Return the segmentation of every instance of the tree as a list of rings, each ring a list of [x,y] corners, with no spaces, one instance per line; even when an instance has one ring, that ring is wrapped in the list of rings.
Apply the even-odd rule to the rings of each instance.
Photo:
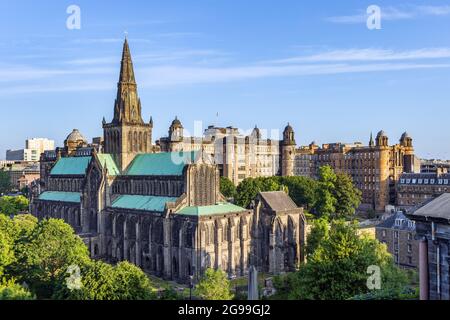
[[[149,279],[142,270],[138,267],[128,262],[121,262],[115,266],[115,273],[116,295],[121,300],[148,300],[156,298],[153,292],[154,289],[151,284]]]
[[[205,300],[232,300],[233,296],[230,289],[231,287],[230,281],[227,278],[226,273],[221,270],[207,269],[205,274],[195,288],[195,294],[201,298]]]
[[[35,296],[25,288],[16,283],[12,280],[8,281],[4,280],[0,282],[0,300],[34,300]]]
[[[361,202],[361,191],[354,186],[352,178],[349,175],[340,173],[336,174],[330,166],[322,166],[319,170],[319,175],[317,192],[317,196],[314,208],[315,213],[319,216],[325,216],[333,218],[347,218],[355,213],[357,208]]]
[[[403,290],[408,282],[404,273],[394,265],[392,258],[387,252],[386,247],[377,241],[364,236],[358,236],[356,223],[349,224],[342,220],[336,220],[331,223],[330,230],[310,257],[307,264],[303,265],[298,272],[292,274],[277,282],[277,285],[281,286],[280,291],[285,293],[288,299],[335,300],[349,299],[355,296],[368,293],[367,283],[368,277],[367,270],[369,266],[379,266],[381,273],[381,284],[383,290]]]
[[[0,281],[2,277],[5,269],[5,268],[11,264],[14,260],[14,253],[11,239],[5,232],[0,229]]]
[[[236,187],[231,180],[225,177],[221,177],[220,180],[220,190],[223,195],[227,198],[234,198],[236,195]]]
[[[12,186],[10,181],[10,177],[8,173],[3,169],[1,170],[0,171],[0,196],[3,194],[10,192],[12,190]]]
[[[313,222],[313,226],[309,235],[308,234],[307,240],[306,253],[308,257],[311,257],[320,245],[323,239],[327,238],[329,233],[329,223],[327,219],[325,218],[321,218],[319,219],[315,219]]]
[[[51,219],[40,221],[26,236],[19,240],[15,247],[17,260],[11,267],[11,275],[15,277],[20,281],[25,281],[36,294],[40,298],[49,298],[53,293],[54,288],[56,287],[61,275],[66,273],[69,266],[74,265],[81,266],[89,262],[89,254],[86,246],[82,240],[75,234],[72,228],[62,220]]]
[[[354,186],[352,178],[348,175],[339,173],[336,176],[336,180],[334,184],[333,196],[336,198],[335,211],[335,215],[339,217],[347,217],[354,214],[357,208],[361,203],[362,195],[361,191]]]
[[[316,213],[320,216],[329,216],[335,212],[335,207],[337,200],[333,195],[334,187],[337,177],[333,170],[330,166],[322,166],[319,170],[319,186],[317,190],[317,200],[315,208]]]
[[[14,196],[16,197],[8,196],[4,196],[0,198],[0,213],[2,213],[9,216],[19,214],[17,213],[28,211],[29,205],[29,200],[26,198],[22,196]]]
[[[115,266],[110,265],[101,261],[91,261],[80,268],[81,288],[74,288],[70,289],[66,284],[66,279],[70,274],[62,274],[59,281],[53,299],[79,300],[149,300],[155,298],[154,289],[151,285],[150,280],[141,269],[127,262],[121,262]]]
[[[292,176],[290,177],[278,177],[280,184],[287,186],[289,195],[296,204],[307,209],[313,209],[317,200],[317,193],[318,183],[313,179],[301,176]]]
[[[237,195],[235,200],[236,204],[242,207],[247,208],[248,208],[251,203],[256,197],[261,190],[261,186],[259,185],[258,184],[257,180],[251,178],[247,178],[240,183],[237,188]]]

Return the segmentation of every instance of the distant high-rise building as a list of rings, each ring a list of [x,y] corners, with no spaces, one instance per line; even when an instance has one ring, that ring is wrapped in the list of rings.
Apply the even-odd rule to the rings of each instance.
[[[33,138],[26,140],[24,149],[14,150],[7,150],[6,155],[6,160],[11,161],[25,161],[36,162],[40,160],[40,155],[46,151],[50,150],[54,150],[55,146],[55,141],[44,138]]]

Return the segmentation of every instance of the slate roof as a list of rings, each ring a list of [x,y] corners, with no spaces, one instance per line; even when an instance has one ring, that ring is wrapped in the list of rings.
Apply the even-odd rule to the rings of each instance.
[[[183,215],[196,216],[204,216],[217,215],[229,213],[233,213],[242,212],[246,211],[246,209],[230,203],[219,203],[219,204],[207,206],[198,206],[186,207],[180,210],[177,214]]]
[[[148,211],[164,212],[166,203],[169,202],[174,202],[178,199],[174,197],[145,196],[139,195],[122,195],[113,201],[111,206],[114,208],[128,209]]]
[[[412,221],[405,216],[402,212],[397,212],[376,226],[376,228],[381,228],[392,229],[410,231],[415,231],[416,228],[414,223],[411,224]],[[396,223],[396,221],[402,222],[400,223]]]
[[[412,217],[417,216],[424,217],[428,217],[442,219],[450,220],[450,193],[445,193],[429,202],[415,211],[411,215]]]
[[[111,154],[97,154],[98,158],[99,161],[103,169],[104,168],[106,164],[106,167],[108,171],[108,175],[113,176],[121,175],[120,174],[120,172]]]
[[[262,198],[272,210],[277,211],[285,211],[289,210],[298,209],[297,205],[294,202],[285,192],[281,191],[276,191],[274,192],[261,192],[260,195]]]
[[[80,200],[81,194],[77,192],[69,192],[49,191],[45,191],[47,192],[43,192],[39,197],[39,200],[41,200],[59,202],[65,202],[80,203]]]
[[[50,173],[52,175],[86,175],[86,170],[91,160],[91,157],[64,157],[59,160],[52,169]]]
[[[164,153],[142,154],[136,156],[127,170],[126,175],[135,176],[182,176],[184,167],[188,164],[194,163],[199,153],[193,150],[192,152],[180,152]]]

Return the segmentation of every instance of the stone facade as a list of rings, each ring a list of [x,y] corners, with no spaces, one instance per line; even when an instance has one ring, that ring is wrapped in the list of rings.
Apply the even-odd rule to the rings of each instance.
[[[278,140],[262,139],[260,131],[256,126],[250,135],[242,135],[237,129],[232,127],[224,128],[209,126],[205,131],[202,137],[188,137],[184,136],[183,127],[180,121],[177,117],[172,123],[169,129],[168,136],[162,138],[157,141],[160,150],[164,152],[200,150],[210,156],[218,166],[221,176],[227,177],[236,185],[245,179],[250,178],[274,176],[280,174],[280,143]]]
[[[420,285],[420,294],[421,300],[450,300],[450,278],[449,274],[450,266],[450,193],[445,193],[414,211],[407,216],[416,222],[416,230],[419,241],[419,263]]]
[[[376,239],[386,244],[389,253],[391,253],[394,258],[394,262],[400,267],[417,269],[419,265],[419,243],[416,238],[416,229],[415,222],[407,218],[402,212],[398,212],[387,217],[380,224],[376,226]]]
[[[302,209],[295,206],[285,193],[279,192],[261,195],[252,209],[245,209],[226,202],[219,189],[220,169],[209,152],[196,148],[179,150],[172,146],[170,152],[152,152],[159,149],[151,144],[153,121],[143,123],[129,47],[125,40],[113,120],[109,124],[103,119],[104,141],[102,151],[86,143],[86,139],[76,130],[67,137],[64,148],[45,153],[41,156],[39,185],[34,189],[30,211],[40,219],[51,217],[65,219],[85,241],[93,258],[113,262],[127,260],[141,267],[147,272],[166,279],[185,282],[193,275],[197,278],[209,267],[224,270],[230,275],[241,276],[246,274],[250,265],[257,266],[259,270],[274,273],[295,270],[303,260],[303,253],[305,220]],[[173,122],[171,140],[180,139],[181,123]]]
[[[450,192],[450,173],[420,173],[418,174],[405,174],[401,175],[397,188],[397,207],[404,209],[410,209],[419,206],[428,201],[439,196],[444,193]]]
[[[390,147],[387,135],[381,130],[374,141],[371,137],[368,147],[360,143],[350,144],[337,143],[325,144],[320,147],[313,143],[306,147],[295,149],[294,165],[293,172],[287,171],[283,175],[299,175],[316,178],[321,166],[330,165],[337,173],[346,173],[352,177],[356,187],[362,191],[362,209],[373,209],[382,213],[387,205],[396,203],[396,187],[403,172],[414,172],[418,160],[414,155],[414,150],[412,140],[407,133],[403,134],[399,143]]]

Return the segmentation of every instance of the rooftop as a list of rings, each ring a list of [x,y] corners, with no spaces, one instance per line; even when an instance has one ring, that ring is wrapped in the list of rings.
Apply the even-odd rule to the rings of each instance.
[[[164,212],[166,203],[169,202],[175,202],[178,198],[170,197],[149,196],[135,195],[122,195],[113,201],[112,206],[114,208],[129,209],[136,210],[149,211],[160,212]]]
[[[416,216],[428,218],[434,218],[450,220],[450,193],[445,193],[429,202],[412,213],[411,216],[412,217]]]
[[[64,157],[59,160],[52,169],[50,173],[52,175],[86,175],[86,170],[91,160],[91,157]]]
[[[47,192],[43,192],[39,197],[39,200],[53,201],[58,202],[65,202],[80,203],[80,200],[81,194],[76,192],[69,192],[49,191],[45,191]]]
[[[285,192],[281,191],[277,191],[273,192],[261,192],[260,194],[262,198],[268,205],[272,210],[277,211],[284,211],[291,210],[299,208],[298,207],[294,202]]]
[[[191,152],[180,152],[164,153],[142,154],[136,156],[127,170],[126,175],[137,176],[182,176],[184,168],[187,164],[194,163],[198,155],[198,152],[193,151]]]
[[[201,216],[218,215],[230,213],[234,213],[243,212],[247,210],[243,208],[230,203],[221,203],[216,205],[204,206],[196,206],[186,207],[180,210],[177,214],[193,216]]]

